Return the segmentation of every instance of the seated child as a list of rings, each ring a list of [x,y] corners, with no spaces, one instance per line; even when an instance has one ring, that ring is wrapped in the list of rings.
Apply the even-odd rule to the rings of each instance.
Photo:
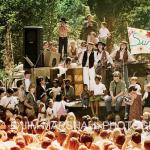
[[[81,97],[82,105],[84,108],[87,108],[89,104],[89,99],[90,95],[87,84],[84,84],[83,86],[83,90],[80,97]]]

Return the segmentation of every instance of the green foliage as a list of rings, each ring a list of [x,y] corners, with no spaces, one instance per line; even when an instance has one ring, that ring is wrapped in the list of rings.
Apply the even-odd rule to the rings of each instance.
[[[44,32],[44,40],[55,40],[57,39],[57,35],[54,29],[62,16],[65,16],[67,19],[69,24],[72,28],[71,37],[76,38],[78,38],[82,22],[85,16],[89,11],[88,6],[86,6],[86,0],[81,1],[79,0],[1,0],[0,5],[0,21],[1,19],[0,26],[0,59],[1,57],[2,51],[4,48],[4,41],[5,29],[6,25],[10,24],[12,28],[12,34],[13,46],[15,62],[22,61],[23,57],[22,55],[23,45],[23,27],[28,25],[43,26]],[[2,67],[1,65],[0,68]]]
[[[131,1],[123,0],[64,0],[1,0],[0,3],[0,69],[2,66],[2,61],[1,57],[4,49],[4,41],[5,29],[6,25],[10,24],[12,28],[12,35],[15,63],[22,60],[23,56],[22,57],[23,43],[23,27],[29,25],[43,26],[44,32],[44,40],[57,40],[58,37],[55,31],[55,28],[61,17],[66,17],[68,22],[71,27],[71,33],[70,38],[78,38],[83,21],[86,15],[92,11],[92,14],[96,14],[98,22],[103,21],[104,17],[108,23],[108,27],[112,33],[113,38],[112,41],[115,42],[127,36],[127,32],[126,28],[128,22],[128,25],[133,27],[147,29],[149,30],[150,24],[150,0],[129,0]]]
[[[113,39],[111,39],[115,42],[119,42],[122,38],[127,38],[127,25],[138,28],[146,29],[149,30],[150,24],[150,1],[148,0],[129,0],[131,1],[123,0],[97,0],[93,1],[89,0],[88,3],[93,12],[96,13],[97,16],[100,21],[103,21],[104,16],[105,17],[108,24],[108,27],[112,33]]]

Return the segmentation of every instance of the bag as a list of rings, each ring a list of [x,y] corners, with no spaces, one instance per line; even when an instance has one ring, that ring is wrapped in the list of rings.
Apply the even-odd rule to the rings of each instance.
[[[132,98],[131,100],[131,96],[123,96],[123,102],[128,105],[132,105],[133,103]]]

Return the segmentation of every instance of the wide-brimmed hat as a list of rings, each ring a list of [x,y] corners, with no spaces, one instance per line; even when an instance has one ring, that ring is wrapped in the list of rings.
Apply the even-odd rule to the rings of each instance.
[[[63,17],[60,19],[60,22],[64,22],[67,23],[66,19],[67,18]]]
[[[94,45],[94,43],[92,42],[88,42],[89,45]]]
[[[127,44],[129,43],[125,40],[123,40],[119,43],[122,44]]]
[[[99,43],[100,44],[105,47],[106,45],[106,43],[99,41],[101,42],[99,42],[94,46],[98,47]]]
[[[71,79],[69,78],[65,78],[67,79],[64,79],[65,84],[67,82],[71,82]]]

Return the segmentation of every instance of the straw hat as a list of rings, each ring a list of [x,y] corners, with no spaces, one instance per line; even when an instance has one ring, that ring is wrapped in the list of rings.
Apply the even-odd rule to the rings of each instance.
[[[126,40],[122,40],[120,44],[128,44],[128,42]]]

